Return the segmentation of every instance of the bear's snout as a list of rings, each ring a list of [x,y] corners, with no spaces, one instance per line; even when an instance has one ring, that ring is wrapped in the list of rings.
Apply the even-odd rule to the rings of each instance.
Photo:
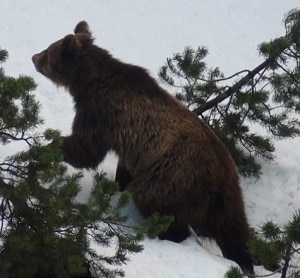
[[[35,66],[37,65],[38,59],[39,59],[38,54],[34,54],[32,57],[32,61]]]
[[[34,54],[32,57],[32,61],[37,71],[43,74],[43,68],[40,62],[41,60],[41,55],[40,53],[38,54]]]

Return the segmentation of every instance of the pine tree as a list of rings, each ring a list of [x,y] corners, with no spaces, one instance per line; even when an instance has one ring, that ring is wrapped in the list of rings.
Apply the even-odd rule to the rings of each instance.
[[[0,153],[0,277],[88,277],[91,268],[102,277],[125,276],[120,266],[127,262],[129,253],[142,251],[140,242],[145,233],[153,235],[166,228],[170,221],[169,218],[159,217],[155,215],[147,220],[143,226],[128,226],[127,217],[122,214],[122,209],[128,202],[130,198],[129,193],[116,195],[119,186],[114,182],[107,180],[102,172],[95,175],[93,189],[87,202],[81,203],[77,201],[76,197],[80,190],[81,172],[69,176],[63,163],[60,148],[60,135],[58,131],[48,130],[41,134],[35,130],[42,122],[39,116],[39,105],[31,93],[37,87],[31,77],[21,76],[17,78],[6,77],[2,66],[0,72],[0,142],[3,148],[17,142],[25,144],[24,150],[9,157],[3,157],[3,152]],[[0,50],[0,63],[5,62],[8,56],[6,50]],[[97,247],[101,252],[93,250],[93,245]]]
[[[300,253],[300,211],[298,211],[287,224],[281,227],[278,225],[270,221],[266,222],[256,234],[255,238],[250,245],[250,250],[254,256],[258,258],[258,261],[262,263],[267,268],[281,273],[281,278],[291,277],[289,278],[300,277],[300,261],[299,257]]]
[[[270,221],[263,224],[260,229],[254,232],[255,236],[250,245],[250,251],[259,263],[263,264],[268,269],[279,274],[281,278],[296,278],[300,277],[300,210],[295,213],[290,221],[285,226],[280,226]],[[227,273],[225,277],[230,278],[239,278],[243,277],[241,271],[237,268],[232,267]],[[264,277],[263,275],[258,277]]]
[[[265,57],[265,61],[252,70],[242,70],[226,78],[219,68],[209,68],[204,60],[208,54],[208,48],[201,46],[196,49],[187,46],[183,52],[174,54],[172,58],[168,58],[166,64],[160,69],[159,76],[162,81],[175,89],[177,98],[182,101],[201,118],[208,123],[229,149],[238,166],[241,173],[246,176],[251,175],[260,176],[260,166],[254,158],[258,156],[271,161],[274,157],[274,146],[271,139],[281,139],[299,136],[300,132],[300,122],[297,116],[300,111],[300,10],[292,10],[285,17],[285,23],[286,35],[267,43],[262,43],[259,47],[260,54]],[[265,134],[252,131],[252,125],[261,125],[265,130]]]

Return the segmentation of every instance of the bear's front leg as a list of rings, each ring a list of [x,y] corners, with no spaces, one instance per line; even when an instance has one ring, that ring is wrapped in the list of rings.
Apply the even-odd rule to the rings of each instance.
[[[100,142],[98,142],[87,137],[81,137],[72,135],[72,136],[63,137],[62,149],[63,155],[63,160],[69,164],[76,168],[96,168],[100,162],[104,159],[107,152],[107,148],[100,146]]]
[[[120,191],[123,191],[127,189],[128,185],[132,180],[132,176],[128,169],[127,168],[122,158],[120,156],[116,171],[115,181],[119,183],[119,187]]]

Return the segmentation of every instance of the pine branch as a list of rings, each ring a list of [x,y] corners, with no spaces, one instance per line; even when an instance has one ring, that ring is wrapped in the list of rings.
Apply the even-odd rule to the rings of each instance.
[[[281,57],[284,51],[292,45],[293,45],[294,41],[290,34],[283,37],[281,37],[272,42],[277,44],[276,47],[271,48],[268,53],[268,58],[262,63],[250,71],[249,71],[247,75],[241,79],[232,86],[230,87],[224,92],[213,99],[209,101],[203,105],[195,109],[194,112],[198,115],[200,115],[218,104],[232,95],[239,92],[244,85],[245,85],[263,70],[265,70],[275,65],[277,60]],[[261,45],[261,54],[266,55],[265,47],[266,49],[266,44]]]
[[[289,265],[291,258],[292,244],[289,244],[289,245],[286,250],[285,255],[283,259],[284,259],[284,264],[282,270],[281,278],[286,278],[287,273],[289,266]]]
[[[203,105],[193,110],[195,114],[200,115],[206,111],[217,105],[235,93],[238,93],[242,87],[248,83],[256,75],[261,71],[269,67],[275,62],[278,57],[271,56],[258,66],[252,70],[248,72],[248,74],[232,86],[230,87],[224,92],[220,94],[216,97]]]
[[[283,268],[280,268],[276,270],[271,273],[262,275],[254,275],[250,274],[246,275],[249,277],[258,278],[266,277],[270,277],[277,273],[280,273],[282,269]]]

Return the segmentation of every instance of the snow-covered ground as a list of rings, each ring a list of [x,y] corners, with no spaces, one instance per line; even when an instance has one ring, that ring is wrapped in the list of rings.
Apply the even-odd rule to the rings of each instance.
[[[190,0],[88,0],[84,1],[74,0],[42,0],[38,1],[2,0],[0,6],[0,47],[9,51],[10,58],[4,65],[7,74],[14,76],[21,74],[32,76],[38,85],[36,96],[42,106],[42,115],[45,120],[45,127],[60,129],[64,135],[70,132],[73,115],[72,99],[63,89],[58,89],[49,81],[35,71],[31,62],[31,55],[45,48],[52,42],[73,31],[77,22],[83,19],[88,21],[96,39],[96,43],[122,60],[146,67],[155,78],[160,66],[175,52],[181,52],[186,45],[194,47],[201,45],[209,46],[210,52],[207,62],[210,66],[219,66],[226,76],[243,69],[250,69],[259,64],[263,59],[257,55],[257,44],[284,34],[282,20],[285,13],[299,4],[299,0],[254,0],[250,1],[232,0],[214,0],[210,1]],[[258,227],[263,221],[272,220],[284,224],[300,206],[300,150],[300,139],[295,139],[275,142],[276,150],[276,159],[272,164],[263,163],[261,179],[243,179],[242,184],[247,212],[251,226]],[[131,255],[131,260],[124,268],[127,278],[165,278],[222,277],[229,265],[235,264],[220,257],[218,249],[210,242],[203,249],[197,245],[192,237],[180,244],[156,240],[145,240],[143,253]],[[105,170],[113,179],[117,160],[111,154],[99,168]],[[80,198],[84,200],[90,187],[90,179],[91,173],[87,172]],[[257,266],[256,270],[259,274],[263,270]],[[5,154],[2,148],[0,154]]]

